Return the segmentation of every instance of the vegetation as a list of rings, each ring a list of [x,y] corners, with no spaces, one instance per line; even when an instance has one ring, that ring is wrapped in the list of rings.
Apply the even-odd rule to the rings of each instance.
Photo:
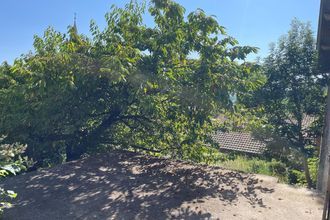
[[[280,182],[286,183],[294,185],[305,186],[307,185],[305,174],[298,168],[293,168],[289,166],[285,163],[274,159],[269,160],[256,157],[250,157],[242,155],[235,155],[235,156],[222,161],[219,161],[215,164],[229,169],[241,171],[247,173],[253,173],[260,174],[277,177]],[[315,188],[317,179],[317,158],[312,158],[308,160],[311,177],[312,185]]]
[[[78,158],[85,153],[114,148],[128,149],[130,148],[167,155],[176,158],[198,157],[204,146],[216,146],[209,139],[208,135],[215,127],[211,120],[220,110],[231,109],[230,94],[253,90],[261,84],[256,77],[258,66],[244,61],[247,54],[256,52],[256,48],[245,46],[238,46],[238,42],[226,34],[225,30],[212,16],[208,16],[200,9],[185,16],[185,9],[178,4],[169,0],[152,0],[148,10],[155,22],[155,27],[148,27],[143,24],[142,17],[145,7],[134,3],[128,4],[124,9],[113,7],[106,15],[107,26],[101,31],[93,21],[90,28],[91,37],[79,35],[76,26],[70,27],[67,35],[55,31],[51,28],[47,29],[43,37],[35,36],[34,52],[16,59],[12,66],[4,63],[0,68],[0,133],[6,134],[9,141],[29,144],[25,153],[35,160],[39,166],[57,163]]]
[[[0,137],[0,178],[4,178],[10,175],[15,175],[21,171],[25,171],[28,167],[32,165],[32,161],[27,159],[27,157],[22,157],[21,154],[25,152],[26,146],[18,143],[10,144],[6,144],[2,143],[5,137]],[[11,200],[16,198],[17,194],[14,191],[5,189],[0,187],[0,214],[7,208],[11,207]]]
[[[114,149],[124,149],[148,152],[153,154],[223,166],[232,169],[277,176],[284,182],[308,184],[309,188],[315,184],[317,162],[313,145],[311,138],[320,135],[324,98],[322,81],[326,78],[319,76],[316,64],[315,40],[309,25],[293,20],[290,31],[271,47],[270,53],[264,63],[245,62],[246,55],[258,51],[254,47],[240,46],[236,40],[226,34],[225,30],[214,17],[206,15],[202,9],[186,14],[182,6],[170,0],[152,0],[148,10],[154,21],[154,27],[145,26],[142,19],[146,6],[132,2],[124,8],[113,7],[105,16],[107,26],[102,30],[92,21],[90,27],[90,37],[79,34],[75,25],[68,28],[68,33],[64,34],[48,28],[42,36],[34,36],[34,51],[17,58],[12,66],[4,62],[0,68],[0,134],[6,134],[8,143],[26,143],[27,147],[18,144],[1,146],[1,156],[7,148],[11,152],[9,157],[1,158],[2,176],[13,174],[27,167],[26,160],[18,157],[22,152],[35,161],[35,167],[47,166],[78,158],[85,154]],[[209,134],[216,129],[231,130],[252,130],[256,128],[260,137],[269,143],[271,155],[265,159],[220,154],[216,143],[211,140]],[[229,120],[222,124],[213,119],[220,114],[228,114]],[[305,117],[316,119],[310,126],[304,126]],[[9,191],[2,190],[2,196],[16,196]],[[304,168],[304,176],[301,172],[301,163]],[[297,157],[301,162],[294,162]]]
[[[301,165],[299,161],[294,160],[290,160],[286,157],[279,158],[267,155],[261,155],[257,156],[249,155],[243,153],[233,152],[228,153],[223,153],[216,149],[209,148],[205,148],[204,155],[199,158],[201,160],[194,160],[195,162],[218,166],[222,167],[226,169],[235,170],[240,171],[246,173],[252,173],[266,175],[276,177],[281,182],[294,185],[304,186],[308,185],[303,171],[300,170]],[[313,188],[316,186],[318,165],[318,156],[314,156],[308,159],[308,164],[311,176],[312,184]]]
[[[315,149],[308,148],[309,145],[315,145],[313,138],[320,136],[323,119],[325,91],[321,81],[325,80],[319,73],[317,67],[317,55],[314,38],[309,24],[305,24],[295,19],[292,22],[290,31],[271,47],[269,56],[265,60],[263,67],[267,80],[264,86],[249,95],[240,96],[242,102],[246,104],[252,109],[258,109],[258,114],[260,118],[264,118],[266,122],[262,128],[258,130],[258,136],[268,141],[274,155],[279,154],[297,158],[300,158],[304,168],[305,178],[309,187],[313,185],[308,164],[308,158],[311,157]]]

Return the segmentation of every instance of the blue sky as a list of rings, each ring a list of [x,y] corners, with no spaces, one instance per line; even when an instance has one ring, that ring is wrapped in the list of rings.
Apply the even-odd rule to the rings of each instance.
[[[32,49],[33,38],[34,34],[41,35],[48,26],[52,26],[57,30],[63,32],[67,31],[67,26],[73,23],[74,13],[77,13],[77,23],[79,32],[88,34],[90,20],[94,19],[102,28],[105,24],[104,15],[110,8],[112,4],[122,6],[130,0],[39,0],[1,0],[0,15],[0,63],[7,60],[10,64],[16,58]],[[263,57],[267,55],[269,43],[274,42],[282,35],[286,33],[289,27],[291,21],[295,16],[302,21],[310,21],[315,34],[317,30],[318,17],[320,0],[176,0],[186,8],[186,12],[190,12],[198,8],[202,8],[207,14],[216,16],[220,24],[226,27],[228,34],[239,40],[240,44],[255,46],[261,48],[257,56]],[[149,16],[145,16],[145,23],[149,25],[153,24]]]

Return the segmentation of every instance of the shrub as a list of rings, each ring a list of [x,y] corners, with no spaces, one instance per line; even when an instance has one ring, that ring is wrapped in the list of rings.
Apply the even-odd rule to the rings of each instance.
[[[293,184],[299,185],[301,186],[305,186],[307,183],[304,172],[302,170],[296,169],[290,169],[288,175],[288,183]],[[312,181],[312,187],[314,187],[316,186],[318,167],[318,159],[317,157],[313,157],[308,159],[308,164]]]
[[[272,160],[269,165],[270,172],[272,173],[272,176],[274,176],[278,177],[281,182],[287,182],[288,168],[286,164],[282,162],[272,159]]]
[[[310,174],[312,181],[313,187],[315,187],[316,186],[318,170],[319,158],[317,157],[313,157],[308,159],[308,163]]]
[[[11,175],[15,175],[20,172],[25,170],[32,165],[32,161],[26,157],[22,157],[22,155],[26,149],[26,145],[24,145],[17,143],[12,144],[0,144],[0,178],[4,178]],[[11,203],[12,199],[16,198],[17,194],[13,191],[4,189],[0,187],[0,214],[7,208],[11,207]],[[5,139],[5,135],[0,138],[0,143]]]
[[[288,182],[291,184],[301,185],[305,185],[306,183],[306,179],[304,173],[302,171],[294,169],[290,170],[289,169],[288,176]]]

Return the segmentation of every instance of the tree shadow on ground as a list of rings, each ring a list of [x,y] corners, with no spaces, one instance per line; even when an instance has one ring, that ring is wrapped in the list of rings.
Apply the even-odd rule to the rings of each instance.
[[[212,214],[199,209],[199,205],[212,198],[220,200],[224,205],[231,205],[236,203],[239,198],[245,198],[251,206],[266,207],[261,198],[258,198],[258,193],[271,193],[275,190],[262,187],[258,184],[258,180],[251,175],[222,170],[216,167],[211,167],[164,159],[156,158],[124,151],[95,156],[40,171],[28,173],[17,177],[7,179],[2,185],[17,192],[19,196],[13,208],[6,210],[4,219],[31,219],[35,220],[54,219],[169,219],[212,219]]]

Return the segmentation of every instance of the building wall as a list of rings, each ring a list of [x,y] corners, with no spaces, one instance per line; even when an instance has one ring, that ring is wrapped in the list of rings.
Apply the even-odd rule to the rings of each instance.
[[[330,86],[328,86],[328,87],[327,108],[326,113],[325,127],[323,132],[323,136],[320,151],[320,157],[318,174],[317,189],[322,192],[326,192],[327,188],[329,175],[330,167],[329,161],[330,151]]]
[[[318,36],[317,43],[319,54],[319,65],[323,73],[330,73],[330,52],[329,48],[330,44],[330,21],[328,18],[330,14],[330,0],[321,0],[318,31]],[[328,181],[330,173],[329,157],[330,151],[330,84],[328,84],[328,88],[327,107],[326,114],[325,127],[323,133],[322,141],[320,151],[320,158],[318,176],[317,189],[322,192],[326,192],[327,190]]]

